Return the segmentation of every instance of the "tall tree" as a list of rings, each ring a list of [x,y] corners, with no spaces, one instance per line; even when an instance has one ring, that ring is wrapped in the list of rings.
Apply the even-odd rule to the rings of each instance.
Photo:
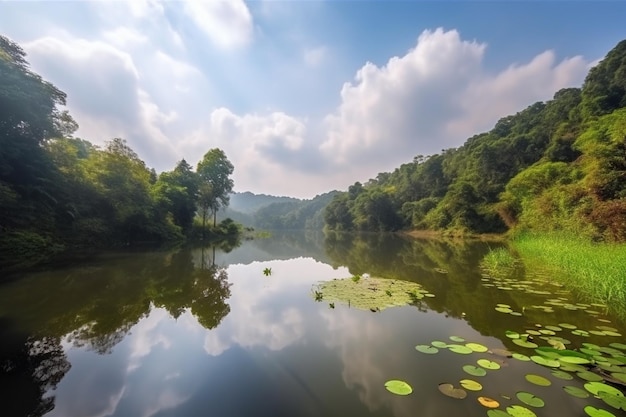
[[[212,212],[215,228],[217,211],[222,207],[228,206],[229,200],[229,196],[233,189],[234,183],[230,177],[235,169],[232,164],[227,158],[224,152],[218,148],[214,148],[207,152],[197,166],[197,172],[199,179],[199,205],[203,215],[203,229],[206,224],[206,216],[208,212]]]

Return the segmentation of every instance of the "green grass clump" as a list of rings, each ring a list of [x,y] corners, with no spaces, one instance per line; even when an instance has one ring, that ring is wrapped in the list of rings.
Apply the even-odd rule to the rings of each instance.
[[[559,272],[558,279],[562,280],[569,286],[590,297],[594,300],[607,304],[613,310],[620,313],[626,312],[626,244],[594,243],[577,236],[562,234],[534,235],[528,234],[522,234],[513,239],[513,245],[524,261],[537,261]]]
[[[501,248],[491,249],[481,261],[481,266],[491,274],[498,274],[505,273],[515,267],[518,261],[507,248],[499,247]]]

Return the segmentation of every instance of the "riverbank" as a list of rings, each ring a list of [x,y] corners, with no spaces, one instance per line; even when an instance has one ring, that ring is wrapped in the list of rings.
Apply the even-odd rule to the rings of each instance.
[[[588,295],[595,301],[601,302],[626,312],[626,244],[594,243],[573,235],[540,235],[522,234],[512,239],[512,246],[519,254],[524,261],[532,263],[537,262],[561,272],[557,277],[565,283],[580,292]]]

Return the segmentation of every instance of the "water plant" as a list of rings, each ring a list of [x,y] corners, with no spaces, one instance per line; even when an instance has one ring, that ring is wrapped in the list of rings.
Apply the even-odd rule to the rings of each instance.
[[[265,268],[263,271],[263,272],[265,276],[269,276],[273,273],[272,272],[271,268]]]

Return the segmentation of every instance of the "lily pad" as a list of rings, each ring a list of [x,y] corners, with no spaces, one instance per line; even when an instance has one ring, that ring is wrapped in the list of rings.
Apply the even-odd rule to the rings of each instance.
[[[584,384],[584,388],[591,393],[597,396],[601,392],[603,392],[620,396],[623,396],[623,393],[618,389],[610,385],[600,382],[595,381],[593,382],[588,382]]]
[[[614,342],[609,344],[610,347],[622,350],[626,350],[626,344],[622,343]]]
[[[464,379],[460,381],[461,386],[465,389],[471,391],[479,391],[483,388],[481,384],[476,381],[469,379]]]
[[[533,374],[527,374],[525,377],[526,380],[531,383],[540,386],[549,386],[552,384],[551,381],[544,377],[539,375]]]
[[[547,367],[558,368],[560,365],[559,361],[557,360],[546,358],[542,356],[536,355],[532,356],[531,355],[531,360],[536,363]]]
[[[617,417],[612,413],[608,411],[601,409],[589,405],[584,408],[585,413],[591,417]]]
[[[496,408],[500,406],[499,402],[493,399],[488,397],[481,396],[477,398],[478,402],[485,407],[490,408]]]
[[[448,347],[448,343],[441,341],[435,341],[431,342],[431,345],[437,348],[446,348]]]
[[[577,328],[578,327],[574,325],[569,323],[559,323],[559,326],[566,329],[573,330]]]
[[[588,364],[592,362],[588,359],[575,356],[563,356],[559,358],[559,361],[562,362],[572,364],[578,364],[582,365],[583,364]]]
[[[438,353],[439,350],[435,347],[427,345],[418,345],[414,348],[420,352],[428,354],[434,354]]]
[[[441,383],[443,384],[439,384],[439,391],[441,392],[445,395],[456,399],[463,399],[467,397],[467,392],[464,390],[460,388],[455,388],[452,384],[446,383]]]
[[[525,407],[518,405],[512,405],[514,406],[509,406],[506,410],[511,416],[516,417],[536,417],[536,414],[531,410]]]
[[[510,308],[506,307],[496,307],[495,310],[502,313],[511,313],[514,311]]]
[[[587,381],[594,382],[599,382],[604,380],[605,379],[601,376],[595,373],[588,371],[584,370],[586,371],[581,371],[576,373],[577,376]]]
[[[520,338],[520,334],[517,332],[509,330],[508,329],[505,333],[505,336],[511,339],[518,339]]]
[[[324,294],[324,300],[332,302],[341,302],[346,304],[350,304],[351,307],[366,310],[375,309],[382,310],[390,307],[407,305],[413,302],[411,294],[422,294],[425,292],[419,284],[413,282],[372,277],[355,282],[350,276],[349,278],[339,279],[321,282],[318,286],[317,291]],[[392,294],[390,297],[387,292]]]
[[[450,336],[449,338],[450,340],[458,343],[462,343],[465,342],[465,339],[459,336]]]
[[[477,366],[471,365],[465,365],[464,367],[463,365],[463,370],[467,373],[473,376],[485,376],[488,372],[483,368]]]
[[[564,380],[572,380],[573,378],[573,376],[567,372],[563,372],[565,371],[555,369],[551,371],[551,374],[557,378]]]
[[[489,351],[487,350],[489,349],[485,346],[481,344],[475,343],[467,343],[465,346],[469,348],[474,352],[480,352],[480,353]]]
[[[454,345],[448,345],[448,349],[454,353],[461,354],[469,354],[474,353],[472,349],[466,346],[462,345],[456,345],[452,344]]]
[[[577,398],[583,398],[581,399],[588,398],[590,394],[586,391],[578,387],[574,386],[564,386],[563,388],[566,393]]]
[[[623,396],[623,394],[618,395],[601,391],[600,391],[598,395],[605,403],[614,408],[626,411],[626,397]]]
[[[538,346],[536,343],[528,341],[529,340],[519,339],[515,339],[511,340],[517,345],[522,347],[529,348],[537,348]]]
[[[491,409],[487,411],[487,416],[490,417],[512,417],[511,415],[504,411],[499,409]]]
[[[497,370],[501,368],[500,364],[496,363],[498,362],[491,361],[487,359],[479,359],[477,362],[479,366],[489,370]]]
[[[626,384],[626,373],[619,372],[615,372],[611,374],[612,377],[621,382],[625,384]]]
[[[529,356],[518,353],[513,353],[512,357],[518,360],[522,361],[527,362],[531,360]]]
[[[538,408],[544,407],[545,403],[542,399],[529,392],[528,392],[521,391],[516,393],[516,397],[522,402],[527,405]]]
[[[392,393],[398,395],[403,395],[403,396],[411,394],[413,391],[411,386],[407,382],[400,380],[390,380],[385,383],[385,388]]]

